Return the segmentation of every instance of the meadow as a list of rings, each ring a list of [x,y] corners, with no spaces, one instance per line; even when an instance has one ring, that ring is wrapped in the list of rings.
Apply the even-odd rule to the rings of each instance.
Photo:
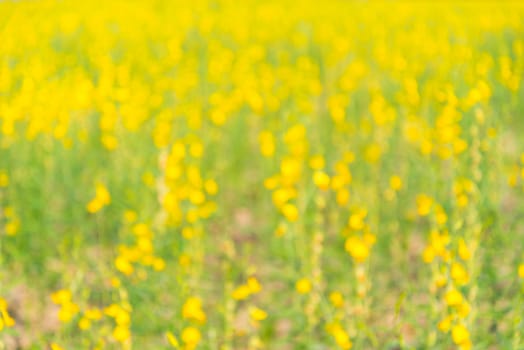
[[[192,1],[142,0],[37,0],[29,1],[0,1],[0,350],[31,349],[71,350],[134,349],[226,350],[419,349],[524,350],[524,4],[509,1],[425,2],[382,1],[198,0]]]

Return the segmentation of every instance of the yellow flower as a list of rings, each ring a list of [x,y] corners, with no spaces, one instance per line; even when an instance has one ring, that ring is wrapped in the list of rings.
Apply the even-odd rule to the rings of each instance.
[[[390,179],[390,188],[396,191],[399,191],[402,187],[402,182],[401,178],[397,175],[393,175]]]
[[[118,146],[118,140],[114,135],[110,134],[103,134],[101,137],[101,142],[104,147],[108,150],[111,151],[115,150]]]
[[[469,332],[466,327],[461,324],[460,324],[453,326],[451,330],[452,334],[452,338],[455,344],[460,345],[461,345],[465,344],[469,342]]]
[[[162,271],[164,270],[166,265],[165,261],[161,258],[156,257],[153,261],[153,265],[152,265],[154,270],[157,271]]]
[[[84,314],[87,319],[92,320],[98,320],[102,318],[102,312],[98,309],[87,309]]]
[[[277,176],[273,176],[264,180],[264,187],[269,190],[272,190],[276,189],[279,183],[279,177]]]
[[[419,194],[421,195],[418,195],[416,200],[417,202],[417,211],[420,216],[427,216],[429,213],[431,209],[433,203],[433,199],[430,197],[424,194]]]
[[[280,169],[282,177],[287,181],[292,183],[298,181],[302,171],[302,166],[301,162],[297,159],[289,157],[282,159]]]
[[[348,350],[352,348],[352,343],[346,331],[337,323],[330,323],[326,325],[326,331],[333,336],[334,339],[339,348],[344,350]]]
[[[439,322],[438,327],[441,332],[446,333],[450,330],[451,326],[452,319],[449,315]]]
[[[299,213],[297,207],[292,204],[288,203],[283,205],[282,209],[282,213],[287,220],[291,222],[294,222],[298,220]]]
[[[133,266],[129,261],[129,260],[122,256],[118,256],[115,260],[114,264],[115,264],[116,269],[122,273],[128,276],[132,274],[134,270]]]
[[[350,236],[346,241],[345,245],[345,249],[353,258],[357,263],[361,263],[365,261],[368,257],[370,252],[369,247],[364,240],[356,236]]]
[[[424,262],[428,264],[432,262],[435,258],[435,252],[432,246],[431,245],[427,245],[423,251],[422,256]]]
[[[51,350],[64,350],[64,348],[55,343],[51,343]]]
[[[463,238],[459,239],[458,253],[462,260],[466,261],[470,259],[471,257],[471,253],[468,247]]]
[[[20,226],[20,223],[18,219],[16,219],[12,221],[7,223],[5,226],[5,232],[8,236],[12,236],[16,235],[19,230]]]
[[[62,289],[51,294],[51,298],[54,303],[60,305],[68,302],[72,300],[72,295],[71,291],[63,289]]]
[[[206,192],[210,195],[215,195],[218,191],[218,186],[216,182],[212,179],[209,179],[204,182],[204,187]]]
[[[446,302],[449,306],[459,306],[463,301],[463,297],[461,293],[455,289],[451,289],[445,294],[445,298]]]
[[[434,282],[436,287],[440,288],[444,287],[447,283],[447,279],[445,275],[441,274],[439,274],[435,277]]]
[[[102,209],[105,206],[109,205],[111,202],[111,198],[109,193],[107,189],[104,185],[100,184],[97,184],[96,187],[95,194],[95,198],[92,199],[87,205],[87,211],[91,213],[95,213]]]
[[[250,288],[246,285],[241,285],[234,290],[232,294],[233,299],[238,300],[244,300],[248,298],[251,293],[251,292]]]
[[[297,192],[294,188],[288,187],[286,188],[280,188],[275,190],[272,195],[272,199],[274,204],[277,208],[280,208],[284,206],[286,202],[293,198],[297,197]]]
[[[191,297],[186,300],[183,306],[182,310],[182,314],[184,319],[192,319],[201,323],[204,323],[206,320],[206,316],[202,308],[202,302],[200,298],[196,297]]]
[[[257,281],[256,277],[249,277],[247,280],[247,285],[249,289],[251,294],[255,294],[261,291],[262,287],[258,280]]]
[[[375,244],[376,240],[376,236],[370,232],[365,232],[362,237],[363,240],[365,244],[369,247],[373,246]]]
[[[127,341],[127,340],[131,338],[131,334],[128,327],[119,325],[117,325],[114,329],[112,335],[115,340],[121,343],[123,343]]]
[[[0,331],[4,326],[7,327],[13,327],[16,323],[14,319],[9,315],[7,308],[7,304],[6,300],[0,297]]]
[[[120,307],[114,317],[116,323],[121,326],[128,326],[130,323],[130,314],[124,308]]]
[[[182,340],[186,345],[189,349],[193,349],[197,346],[201,339],[201,335],[200,331],[196,328],[190,326],[183,329],[181,337]]]
[[[329,296],[329,299],[331,303],[334,307],[339,308],[343,307],[344,303],[344,299],[342,293],[341,293],[337,291],[333,291],[335,292],[331,292]]]
[[[306,294],[310,292],[312,288],[312,285],[310,280],[306,278],[301,278],[301,279],[297,281],[295,287],[298,293],[301,294]]]
[[[135,235],[139,237],[145,237],[150,238],[152,237],[152,233],[148,226],[146,224],[142,223],[137,223],[139,224],[134,225],[132,230]]]
[[[173,333],[169,332],[167,332],[166,335],[166,337],[170,345],[176,349],[179,349],[180,347],[179,343],[177,339]]]
[[[521,263],[518,269],[518,273],[519,277],[524,279],[524,262],[522,265]]]
[[[267,318],[267,313],[263,310],[257,307],[251,307],[249,311],[250,316],[253,320],[257,321],[261,321]]]
[[[330,178],[329,177],[325,172],[318,170],[314,173],[313,177],[313,181],[316,186],[320,189],[325,191],[325,190],[329,189],[330,182]]]
[[[59,317],[59,320],[65,323],[69,321],[78,313],[79,309],[79,307],[75,304],[71,302],[66,302],[61,305],[61,309],[60,309],[58,317]]]
[[[90,328],[91,326],[91,322],[88,318],[84,317],[83,317],[79,320],[78,325],[78,327],[82,330],[86,330]]]
[[[15,214],[15,213],[14,209],[10,206],[5,206],[3,210],[5,212],[3,213],[6,218],[13,218]]]
[[[309,166],[314,170],[320,170],[324,168],[325,166],[325,162],[324,158],[320,155],[314,155],[316,156],[312,156],[309,160]]]
[[[188,267],[191,263],[191,257],[186,254],[181,254],[179,257],[179,264],[183,267]]]
[[[460,194],[462,195],[457,196],[457,205],[462,208],[463,208],[467,206],[469,202],[468,196],[464,194]]]
[[[338,190],[336,194],[336,200],[338,205],[341,206],[345,206],[349,202],[350,194],[349,190],[343,188],[339,190]]]
[[[331,188],[336,191],[340,190],[344,188],[344,186],[349,184],[348,178],[339,174],[332,176],[330,180]],[[343,166],[345,170],[345,166],[343,165],[342,164],[341,169]]]
[[[275,149],[275,142],[273,134],[269,131],[262,131],[259,135],[260,150],[262,155],[265,157],[270,157],[274,155]]]
[[[0,171],[0,188],[3,187],[7,187],[9,184],[9,178],[6,172],[4,171]]]
[[[350,229],[357,231],[357,230],[361,230],[365,227],[365,223],[364,220],[367,215],[367,210],[363,209],[360,209],[350,215],[350,217],[348,221],[348,225]]]
[[[174,142],[172,147],[171,150],[171,156],[176,160],[180,160],[184,158],[186,153],[185,149],[185,145],[180,141],[175,141],[177,142]]]
[[[193,238],[195,234],[194,232],[194,228],[190,226],[187,226],[182,229],[182,236],[187,239],[189,239]]]
[[[469,280],[469,276],[467,272],[463,266],[459,263],[455,262],[453,262],[451,266],[451,276],[456,283],[460,285],[462,285],[467,284]]]
[[[202,158],[204,151],[204,147],[202,143],[198,141],[195,141],[190,144],[189,152],[192,157],[197,158]]]
[[[344,330],[340,329],[333,332],[333,337],[334,337],[337,344],[341,349],[346,350],[350,349],[352,348],[352,344],[347,334]]]
[[[471,310],[471,309],[470,305],[466,302],[464,301],[457,307],[457,311],[458,315],[462,318],[466,318],[469,314]]]
[[[448,219],[447,215],[444,210],[440,205],[437,205],[435,209],[435,217],[437,224],[441,226],[445,225]]]
[[[364,156],[367,162],[373,164],[377,163],[380,158],[382,154],[382,149],[380,145],[375,143],[374,144],[370,144],[365,150],[365,154]]]
[[[472,344],[471,340],[467,340],[467,341],[459,345],[459,350],[471,350],[472,346]]]

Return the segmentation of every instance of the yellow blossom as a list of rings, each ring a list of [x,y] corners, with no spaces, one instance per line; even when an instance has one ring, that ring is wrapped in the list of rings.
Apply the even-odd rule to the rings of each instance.
[[[7,303],[6,300],[1,297],[0,298],[0,331],[4,326],[7,327],[13,327],[16,323],[16,321],[11,316],[8,311],[7,307]]]
[[[166,335],[166,337],[170,345],[176,349],[179,349],[180,347],[180,345],[177,339],[173,333],[169,332],[167,332]]]
[[[350,216],[348,223],[349,228],[353,230],[361,230],[364,228],[365,224],[364,220],[367,214],[367,210],[361,209],[362,210],[358,210],[352,214]]]
[[[59,320],[65,323],[70,321],[79,311],[79,307],[75,304],[71,302],[68,302],[61,304],[61,308],[60,308],[58,316]]]
[[[117,270],[128,276],[132,274],[134,270],[133,266],[129,261],[129,260],[122,256],[118,256],[115,260],[115,266]]]
[[[418,195],[416,200],[417,202],[417,211],[420,216],[427,216],[430,212],[433,202],[432,198],[424,194],[419,194],[421,195]]]
[[[446,302],[449,306],[459,306],[463,301],[463,297],[461,293],[455,289],[451,289],[445,294],[445,298]]]
[[[250,316],[253,320],[257,321],[261,321],[267,318],[267,313],[263,310],[257,307],[251,307],[249,311]]]
[[[0,188],[5,187],[7,187],[9,184],[9,178],[6,172],[4,171],[0,171]]]
[[[350,236],[346,241],[345,245],[345,249],[353,258],[356,262],[361,263],[365,261],[369,255],[369,247],[364,240],[356,236]]]
[[[109,205],[111,202],[111,198],[109,193],[107,189],[104,185],[100,184],[97,184],[96,187],[95,196],[87,205],[87,211],[91,213],[95,213],[102,209],[105,206]]]
[[[313,177],[313,181],[316,186],[321,190],[325,190],[329,189],[330,178],[329,177],[325,172],[318,170],[314,173]]]
[[[127,341],[127,340],[131,338],[131,334],[129,328],[125,326],[123,326],[117,325],[113,330],[112,335],[115,340],[122,343]]]
[[[196,297],[191,297],[186,300],[183,306],[182,311],[182,315],[184,319],[192,319],[203,324],[206,320],[206,316],[202,308],[202,302],[200,298]]]
[[[399,191],[402,187],[402,182],[401,178],[397,175],[393,175],[390,179],[390,188],[396,191]]]
[[[467,284],[469,280],[469,276],[467,272],[463,266],[459,263],[455,262],[451,264],[451,276],[456,283],[460,285],[462,285]]]
[[[19,230],[20,226],[20,222],[16,219],[9,222],[5,225],[5,233],[9,236],[13,236],[17,234]]]
[[[324,158],[320,155],[314,155],[316,156],[312,156],[309,160],[309,166],[314,170],[320,170],[324,168],[325,166],[325,162]]]
[[[469,333],[467,329],[464,325],[460,324],[453,326],[451,330],[452,334],[452,338],[455,344],[460,345],[461,345],[465,344],[469,342]]]
[[[352,348],[352,343],[346,331],[337,323],[330,323],[326,325],[326,331],[333,336],[334,339],[339,348],[344,350],[348,350]]]
[[[452,318],[449,316],[446,317],[438,323],[438,329],[444,333],[447,333],[450,329],[451,328]]]
[[[346,189],[341,189],[337,191],[336,196],[336,201],[339,206],[345,206],[349,202],[350,196],[350,192]]]
[[[262,287],[258,280],[257,281],[256,277],[249,277],[247,280],[247,285],[249,289],[251,294],[255,294],[261,291]]]
[[[469,260],[471,257],[471,253],[468,247],[463,238],[462,237],[459,241],[458,249],[458,253],[461,259],[465,261]]]
[[[51,294],[51,298],[54,303],[60,305],[68,302],[72,300],[72,295],[71,291],[64,289],[62,289]]]
[[[250,288],[246,285],[241,285],[235,289],[232,294],[232,297],[237,300],[243,300],[248,298],[251,293],[251,292]]]
[[[262,155],[265,157],[270,157],[274,155],[275,149],[275,142],[273,134],[269,131],[262,131],[259,135],[260,150]]]
[[[78,325],[78,327],[82,330],[86,330],[90,328],[91,326],[91,322],[88,318],[84,317],[83,317],[79,320]]]
[[[92,320],[98,320],[102,318],[102,312],[98,309],[87,309],[84,314],[87,319]]]
[[[292,204],[288,203],[283,205],[282,209],[282,213],[287,220],[291,222],[294,222],[298,220],[299,213],[297,207]]]
[[[181,337],[182,340],[186,345],[189,349],[194,349],[199,343],[201,339],[201,334],[199,330],[197,328],[193,327],[187,327],[183,329]]]
[[[295,287],[298,293],[301,294],[306,294],[310,292],[312,288],[312,285],[310,280],[306,278],[300,278],[296,283]]]
[[[329,296],[329,299],[332,305],[337,308],[341,308],[344,304],[344,300],[343,296],[340,292],[336,291],[332,292],[331,292]]]

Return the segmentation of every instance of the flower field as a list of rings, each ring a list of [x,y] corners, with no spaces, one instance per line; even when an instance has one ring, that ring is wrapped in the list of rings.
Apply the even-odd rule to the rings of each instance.
[[[180,0],[86,0],[0,1],[0,350],[31,349],[71,350],[134,349],[228,350],[245,349],[390,349],[524,350],[524,4],[513,2],[278,1]]]

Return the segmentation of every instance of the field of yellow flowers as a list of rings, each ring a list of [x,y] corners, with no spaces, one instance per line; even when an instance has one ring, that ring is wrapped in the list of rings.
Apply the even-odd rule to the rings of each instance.
[[[251,0],[128,0],[0,1],[0,350],[31,349],[71,350],[134,349],[228,350],[245,349],[386,349],[520,349],[524,347],[524,4],[516,2],[407,2]]]

